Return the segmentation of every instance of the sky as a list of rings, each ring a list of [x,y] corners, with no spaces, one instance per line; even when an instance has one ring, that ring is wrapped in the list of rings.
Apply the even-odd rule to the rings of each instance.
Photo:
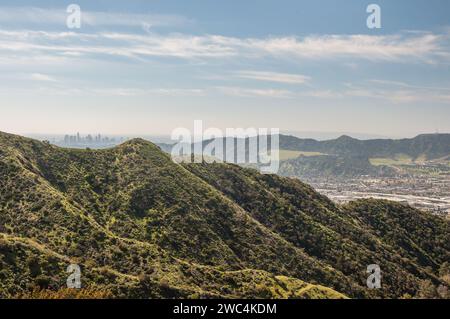
[[[192,129],[194,120],[203,120],[204,127],[231,128],[278,128],[282,131],[309,132],[350,132],[395,137],[410,137],[422,133],[450,132],[450,0],[398,0],[394,1],[328,0],[303,1],[285,0],[208,1],[204,0],[54,1],[47,0],[39,1],[1,0],[0,8],[0,131],[22,134],[43,133],[49,134],[84,133],[165,135],[180,127]],[[365,9],[373,2],[381,8],[381,28],[369,29],[366,22],[369,15]],[[67,6],[77,4],[81,10],[81,28],[67,28]]]

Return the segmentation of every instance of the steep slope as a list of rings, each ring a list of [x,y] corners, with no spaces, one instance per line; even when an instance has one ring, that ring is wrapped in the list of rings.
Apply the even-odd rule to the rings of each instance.
[[[299,287],[306,285],[301,279],[339,288],[350,293],[361,295],[349,280],[337,271],[326,267],[250,217],[247,212],[219,192],[172,161],[155,146],[142,140],[134,140],[113,149],[96,151],[86,150],[66,150],[32,140],[1,133],[0,138],[0,219],[2,276],[9,279],[0,291],[1,296],[10,296],[30,288],[32,284],[59,288],[65,284],[62,264],[73,262],[83,265],[83,273],[87,284],[98,284],[106,286],[117,296],[162,297],[197,296],[254,297],[271,295],[275,297],[290,296],[307,298],[322,293],[323,297],[342,296],[330,290],[316,286],[301,293],[289,290],[288,286]],[[286,278],[292,285],[283,285],[279,278]],[[306,291],[315,291],[310,296]]]
[[[70,263],[79,263],[83,270],[83,283],[104,287],[118,297],[228,297],[321,298],[344,297],[338,291],[350,297],[396,297],[417,292],[421,279],[428,279],[437,285],[441,283],[435,274],[448,255],[448,221],[423,214],[408,207],[381,201],[359,202],[354,206],[340,207],[299,181],[275,176],[260,175],[256,171],[226,164],[200,164],[178,165],[156,146],[143,140],[135,139],[112,149],[100,150],[63,149],[33,140],[0,132],[0,257],[1,271],[0,296],[10,296],[29,290],[34,285],[56,289],[65,285],[65,268]],[[379,263],[383,270],[383,289],[370,291],[365,287],[367,264]],[[414,220],[414,229],[405,224],[408,218]],[[364,216],[365,208],[370,209],[371,217]],[[392,227],[398,235],[394,236],[388,231]]]
[[[396,172],[393,168],[385,166],[373,166],[366,157],[352,156],[319,155],[321,156],[302,156],[284,161],[280,163],[279,175],[293,177],[297,177],[301,179],[319,177],[356,177],[364,175],[377,176],[393,176]]]
[[[359,220],[365,229],[385,242],[398,250],[399,254],[409,259],[414,260],[419,264],[425,267],[429,267],[436,270],[445,262],[450,260],[450,243],[449,238],[450,230],[450,226],[448,222],[444,222],[440,217],[425,213],[399,203],[392,202],[381,200],[368,199],[366,200],[358,200],[345,205],[343,208],[349,215]]]
[[[294,245],[303,249],[310,255],[326,262],[331,266],[341,271],[356,282],[363,282],[367,265],[378,264],[382,267],[384,284],[382,289],[373,293],[392,297],[401,296],[405,293],[413,294],[417,291],[421,279],[429,279],[437,284],[441,284],[436,275],[440,265],[448,258],[450,233],[448,221],[418,211],[406,206],[390,202],[373,200],[361,201],[342,209],[334,204],[325,197],[318,194],[310,187],[295,179],[289,179],[268,175],[261,175],[253,170],[222,164],[207,165],[203,164],[188,164],[187,168],[205,180],[242,206],[256,219]],[[380,209],[390,218],[371,213],[372,219],[364,219],[365,213],[369,214],[371,206]],[[417,228],[413,231],[410,222]],[[367,211],[362,208],[367,203]],[[390,235],[395,233],[394,240]]]

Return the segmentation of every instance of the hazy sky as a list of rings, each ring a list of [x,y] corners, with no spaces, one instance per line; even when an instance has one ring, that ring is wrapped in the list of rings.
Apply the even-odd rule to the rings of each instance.
[[[17,133],[62,133],[169,134],[176,127],[191,128],[195,119],[202,119],[207,127],[263,127],[294,131],[333,131],[369,133],[390,136],[409,136],[425,132],[450,132],[450,0],[331,1],[206,0],[120,1],[39,1],[39,8],[36,1],[1,0],[0,8],[0,130]],[[77,3],[82,9],[80,30],[66,27],[67,5]],[[368,29],[366,8],[371,2],[381,6],[381,29]]]

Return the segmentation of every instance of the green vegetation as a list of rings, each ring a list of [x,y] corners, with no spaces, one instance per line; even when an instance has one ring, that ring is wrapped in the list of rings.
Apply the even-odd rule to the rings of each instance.
[[[259,174],[255,171],[223,164],[209,165],[191,164],[186,167],[219,189],[235,201],[261,223],[310,255],[338,270],[358,283],[363,282],[365,268],[368,264],[375,263],[384,266],[384,291],[371,291],[390,297],[401,296],[405,293],[415,294],[420,284],[420,278],[431,277],[437,285],[441,282],[435,276],[439,266],[449,257],[448,243],[449,233],[449,223],[443,219],[422,213],[409,207],[381,200],[362,200],[341,208],[317,193],[310,187],[297,180]],[[391,237],[380,238],[379,229],[373,229],[368,220],[361,219],[367,212],[373,212],[378,228],[391,228],[395,234],[402,234],[403,241],[393,242]],[[388,224],[383,218],[385,213],[400,214],[395,220],[399,225],[390,220]],[[366,204],[364,210],[358,211],[359,204]],[[412,231],[417,231],[418,235],[411,240]]]
[[[373,165],[378,166],[385,165],[390,166],[401,165],[405,165],[413,163],[413,159],[409,156],[404,154],[397,154],[392,157],[394,158],[370,158],[370,163]]]
[[[292,136],[280,135],[280,148],[285,152],[289,150],[300,153],[308,152],[310,156],[287,157],[283,155],[280,171],[282,175],[302,178],[333,177],[355,177],[363,175],[376,176],[392,176],[401,173],[413,173],[411,169],[423,169],[411,166],[421,166],[426,162],[432,160],[436,163],[442,163],[444,168],[450,153],[450,134],[423,134],[412,139],[392,140],[388,139],[368,140],[358,140],[345,135],[337,139],[325,141],[318,141],[310,139],[300,139]],[[320,154],[311,156],[315,152]]]
[[[13,297],[16,299],[106,299],[111,298],[111,293],[107,291],[94,288],[73,289],[67,288],[61,289],[57,291],[46,289],[40,289],[36,288],[30,292],[26,292]]]
[[[281,162],[280,167],[279,174],[283,176],[296,177],[301,179],[305,178],[324,177],[355,177],[364,175],[377,176],[387,176],[394,175],[396,171],[395,169],[387,166],[374,166],[366,157],[350,156],[321,155],[319,156],[312,156],[306,157],[302,156]]]
[[[323,155],[322,153],[318,152],[306,152],[302,151],[284,150],[280,150],[279,152],[279,156],[280,160],[286,160],[296,158],[300,156],[316,156]]]
[[[401,139],[397,140],[387,139],[361,140],[355,139],[348,136],[342,136],[334,140],[318,141],[311,139],[302,139],[292,136],[280,135],[280,149],[299,151],[318,152],[332,155],[351,156],[357,156],[369,158],[385,158],[394,159],[398,154],[402,154],[419,162],[425,159],[429,160],[442,158],[450,155],[450,134],[423,134],[410,139]]]
[[[417,296],[425,280],[437,289],[449,285],[439,273],[449,256],[449,222],[405,206],[384,201],[366,200],[339,207],[300,181],[269,175],[260,175],[256,171],[227,164],[176,164],[156,146],[143,140],[135,139],[112,149],[100,150],[63,149],[26,138],[0,133],[0,298],[20,297],[77,298],[65,293],[66,267],[72,263],[80,264],[82,271],[82,284],[88,296],[82,294],[77,297],[155,298],[345,298]],[[369,291],[366,287],[366,266],[376,262],[383,268],[383,289]],[[89,288],[95,287],[97,295]]]

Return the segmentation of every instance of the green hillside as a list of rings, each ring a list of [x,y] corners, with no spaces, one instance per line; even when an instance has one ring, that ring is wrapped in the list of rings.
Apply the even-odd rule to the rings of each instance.
[[[359,156],[369,158],[389,158],[393,159],[400,154],[406,155],[413,160],[418,159],[422,160],[426,159],[430,160],[439,158],[450,155],[450,134],[424,134],[408,139],[385,139],[359,140],[345,135],[333,140],[319,141],[312,139],[302,139],[292,136],[280,135],[280,149],[298,151],[319,152],[330,155]]]
[[[366,175],[374,177],[385,176],[393,176],[408,172],[408,164],[415,164],[419,165],[429,161],[438,162],[448,166],[448,158],[450,154],[450,134],[424,134],[410,139],[401,139],[397,140],[389,139],[359,140],[345,135],[333,140],[319,141],[312,139],[303,139],[286,135],[279,135],[279,158],[281,162],[279,174],[283,176],[296,177],[303,179],[322,177],[326,178],[355,177]],[[248,157],[249,143],[258,143],[256,136],[245,139],[246,150],[237,150],[236,143],[231,149],[227,149],[229,143],[223,138],[224,154],[232,155],[237,151],[245,152],[245,156]],[[169,153],[173,145],[165,144],[159,144],[160,148]],[[204,140],[202,144],[203,149],[214,140]],[[228,162],[237,163],[236,158],[228,157]]]
[[[303,179],[322,177],[326,178],[330,177],[335,178],[345,177],[350,178],[366,175],[374,177],[385,176],[394,176],[408,171],[408,164],[421,164],[430,160],[445,162],[444,158],[450,155],[450,134],[423,134],[412,139],[390,140],[392,139],[360,140],[346,136],[342,136],[338,139],[323,141],[318,141],[310,139],[300,139],[292,136],[280,135],[280,155],[289,152],[322,152],[320,156],[302,156],[286,158],[282,158],[279,173],[284,176],[297,177]]]
[[[367,204],[366,211],[374,211],[373,216],[379,229],[393,229],[390,233],[402,234],[404,242],[398,241],[393,244],[390,237],[380,238],[379,230],[369,227],[369,221],[356,216],[356,212],[365,213],[356,210],[356,206],[338,207],[325,197],[315,192],[311,187],[296,180],[269,175],[261,175],[252,170],[245,170],[238,167],[220,164],[210,165],[191,165],[187,166],[237,202],[262,224],[278,233],[295,246],[300,247],[309,255],[325,262],[357,282],[361,282],[365,275],[365,265],[376,263],[385,266],[384,280],[386,285],[384,293],[390,297],[398,296],[405,292],[412,293],[418,288],[418,278],[429,278],[434,280],[440,265],[450,258],[448,245],[449,231],[449,222],[396,203],[376,200],[364,200],[356,203]],[[400,215],[397,219],[399,225],[383,220],[385,212]],[[412,227],[417,227],[416,232],[428,233],[427,237],[418,236],[411,240]],[[378,208],[381,214],[376,214]]]
[[[390,176],[394,175],[398,172],[389,166],[383,165],[374,166],[366,157],[349,156],[319,155],[321,156],[299,156],[299,157],[282,161],[280,165],[279,174],[283,176],[296,177],[302,179],[318,177],[356,177],[364,175],[377,176]]]
[[[83,285],[105,289],[114,297],[154,298],[198,297],[289,298],[400,297],[407,293],[415,296],[423,279],[429,280],[436,286],[446,284],[437,276],[441,264],[448,259],[449,222],[404,206],[382,201],[364,201],[340,208],[301,182],[275,176],[260,175],[256,171],[225,164],[178,165],[172,162],[169,156],[153,144],[137,138],[112,149],[98,150],[66,149],[0,132],[0,297],[13,297],[38,288],[56,290],[65,287],[65,269],[71,262],[82,265]],[[366,265],[379,262],[383,270],[383,289],[370,291],[365,287]],[[399,220],[400,215],[414,221],[411,225]],[[366,208],[371,212],[370,216],[363,215]],[[394,235],[388,229],[395,229]]]

